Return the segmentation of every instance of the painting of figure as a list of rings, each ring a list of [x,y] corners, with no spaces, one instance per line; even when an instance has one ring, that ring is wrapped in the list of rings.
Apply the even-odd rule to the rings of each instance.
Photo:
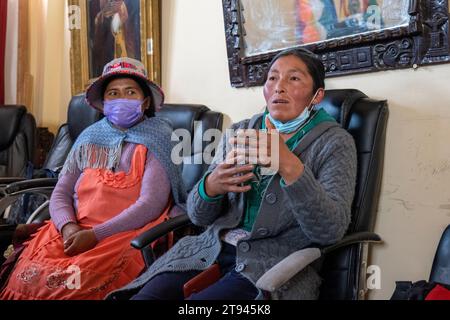
[[[297,39],[300,44],[317,42],[328,38],[329,27],[336,23],[337,19],[337,15],[335,5],[332,0],[297,0]]]
[[[409,0],[240,0],[243,18],[242,22],[245,33],[244,39],[246,56],[250,56],[305,44],[320,42],[326,40],[355,35],[408,24],[409,18],[408,10]]]
[[[408,23],[408,0],[297,0],[297,39],[300,44],[312,43],[324,40],[348,36],[390,27],[395,27]]]
[[[141,35],[140,24],[141,0],[87,0],[88,40],[89,70],[89,78],[95,78],[101,75],[103,66],[108,62],[119,57],[130,57],[136,59],[141,60]]]

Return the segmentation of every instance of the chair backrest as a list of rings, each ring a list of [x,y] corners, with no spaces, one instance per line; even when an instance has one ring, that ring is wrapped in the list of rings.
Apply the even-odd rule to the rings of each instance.
[[[433,263],[429,281],[434,282],[450,285],[450,225],[448,225],[442,235],[437,249],[435,255]]]
[[[26,175],[27,164],[34,161],[34,153],[36,149],[36,140],[37,132],[35,119],[27,110],[24,106],[15,105],[0,106],[0,177],[21,177]]]
[[[206,146],[211,143],[217,143],[220,141],[204,141],[204,137],[203,133],[210,129],[215,129],[222,130],[223,118],[223,114],[212,111],[207,107],[203,105],[189,104],[166,104],[160,111],[156,113],[156,116],[165,117],[172,123],[174,130],[179,129],[185,129],[189,134],[190,140],[183,140],[183,143],[190,144],[190,152],[186,154],[183,160],[183,179],[188,193],[196,183],[203,175],[208,168],[209,164],[203,161],[203,152]]]
[[[386,129],[388,117],[388,106],[386,100],[377,100],[371,99],[361,92],[354,89],[343,89],[341,90],[327,90],[321,106],[339,122],[354,138],[357,150],[358,168],[355,195],[353,202],[351,223],[346,234],[365,231],[373,231],[377,212],[382,178]],[[362,276],[364,280],[366,275],[360,273],[361,268],[366,263],[362,245],[353,245],[335,251],[325,258],[321,271],[324,281],[321,288],[320,299],[357,299],[360,292],[359,283]]]
[[[79,135],[83,130],[103,117],[101,113],[89,106],[85,100],[85,94],[73,96],[69,104],[67,118],[67,122],[60,127],[44,163],[43,168],[57,171],[57,169],[62,167],[69,152],[73,144]]]

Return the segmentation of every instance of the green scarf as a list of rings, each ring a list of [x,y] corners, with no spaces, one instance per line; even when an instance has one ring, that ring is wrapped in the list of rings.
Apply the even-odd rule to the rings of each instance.
[[[246,209],[244,218],[239,227],[249,232],[251,231],[255,220],[258,214],[261,203],[268,185],[273,176],[267,175],[260,175],[260,167],[256,165],[254,173],[258,181],[252,181],[251,183],[252,189],[246,193]],[[304,136],[312,129],[319,124],[323,122],[331,121],[335,122],[335,119],[331,116],[323,109],[318,110],[313,112],[313,114],[307,122],[290,138],[285,142],[291,152],[293,151]],[[265,122],[266,112],[263,116],[261,129],[266,129]]]

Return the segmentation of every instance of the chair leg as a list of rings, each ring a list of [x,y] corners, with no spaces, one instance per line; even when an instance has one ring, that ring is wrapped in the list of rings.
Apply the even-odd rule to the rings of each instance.
[[[367,292],[368,291],[367,286],[367,278],[366,280],[367,272],[368,250],[369,248],[368,243],[360,243],[358,247],[358,253],[360,257],[361,262],[357,277],[358,284],[357,287],[357,295],[356,299],[359,300],[366,300]]]

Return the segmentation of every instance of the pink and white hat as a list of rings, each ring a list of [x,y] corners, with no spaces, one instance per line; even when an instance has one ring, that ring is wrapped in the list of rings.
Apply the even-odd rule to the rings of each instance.
[[[142,86],[146,86],[142,89],[149,89],[152,97],[152,104],[157,112],[161,108],[164,101],[164,94],[161,88],[153,82],[149,80],[145,67],[142,62],[128,57],[119,58],[112,61],[105,65],[102,75],[89,86],[86,92],[86,99],[89,105],[103,113],[103,94],[107,83],[112,77],[123,76],[127,76],[136,80]]]

